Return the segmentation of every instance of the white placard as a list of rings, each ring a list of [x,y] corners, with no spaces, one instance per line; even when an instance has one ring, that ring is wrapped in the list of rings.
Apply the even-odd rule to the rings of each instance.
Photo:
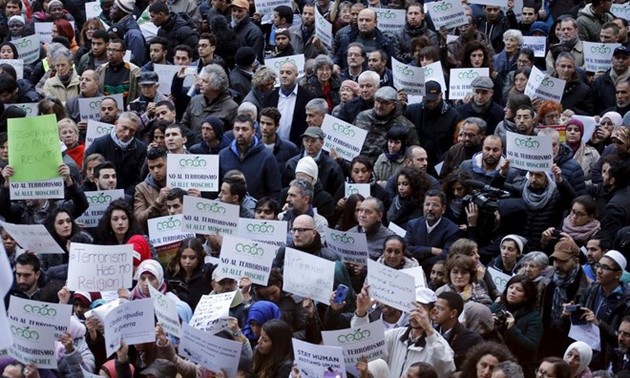
[[[262,15],[273,15],[274,11],[274,8],[284,5],[285,6],[292,7],[291,0],[256,0],[254,1],[256,12]]]
[[[193,188],[203,192],[219,192],[219,155],[173,154],[167,154],[167,186],[171,188],[180,188],[186,190]]]
[[[382,32],[387,32],[394,33],[405,27],[406,21],[406,11],[403,9],[394,9],[382,8],[370,7],[369,9],[373,10],[377,16],[377,25],[378,29]]]
[[[208,235],[235,235],[238,230],[239,206],[202,198],[189,196],[184,196],[183,208],[182,231],[195,232],[193,233]]]
[[[376,321],[359,327],[330,331],[321,331],[324,345],[339,346],[343,349],[346,370],[355,376],[361,376],[355,366],[364,355],[370,361],[387,356],[388,352],[384,337],[384,329],[382,321]]]
[[[402,269],[400,270],[414,277],[416,291],[420,288],[428,288],[427,282],[426,279],[423,268],[420,266],[415,267]]]
[[[13,200],[40,199],[65,199],[65,190],[64,180],[61,176],[53,179],[47,180],[27,182],[10,182],[10,199]]]
[[[113,200],[124,199],[125,194],[123,189],[114,189],[116,190],[96,191],[89,191],[85,192],[89,205],[88,209],[77,219],[77,222],[82,224],[85,228],[93,228],[97,226],[99,221],[105,213],[106,209]]]
[[[248,238],[252,240],[263,242],[277,246],[285,245],[288,226],[288,222],[284,221],[274,221],[258,219],[239,218],[238,231],[238,236]]]
[[[293,338],[292,338],[294,357],[294,363],[299,368],[301,376],[307,378],[319,378],[327,376],[325,373],[335,373],[335,377],[346,378],[346,373],[343,350],[340,346],[330,346],[313,344]]]
[[[563,93],[566,82],[565,80],[558,79],[545,74],[534,66],[532,67],[530,75],[525,88],[525,94],[531,98],[538,98],[542,100],[550,100],[560,102],[562,98]]]
[[[116,291],[121,288],[132,288],[133,261],[133,247],[131,244],[115,245],[96,245],[77,243],[71,243],[69,255],[69,260],[67,284],[68,289],[72,291],[86,291],[90,292],[99,291]]]
[[[171,87],[174,76],[178,73],[182,66],[175,65],[159,64],[154,64],[154,73],[158,74],[159,82],[159,92],[167,96],[171,94]]]
[[[489,266],[488,270],[496,287],[498,291],[498,292],[502,293],[505,291],[507,283],[512,277],[511,276]]]
[[[430,15],[437,31],[442,27],[449,29],[455,28],[455,27],[468,24],[468,21],[461,1],[457,0],[445,0],[425,4],[424,8]]]
[[[365,139],[367,135],[367,131],[330,115],[326,114],[323,121],[321,128],[325,135],[323,150],[328,151],[334,149],[338,155],[348,161],[359,155],[363,146]]]
[[[148,222],[149,240],[154,247],[158,247],[174,243],[188,238],[195,237],[195,233],[189,233],[181,231],[182,219],[182,214],[177,214],[177,215],[157,217],[158,218],[149,218]]]
[[[160,324],[166,332],[176,337],[180,338],[180,330],[181,326],[175,302],[164,294],[157,290],[152,285],[148,285],[156,317]]]
[[[296,65],[298,72],[298,77],[303,77],[305,73],[304,71],[305,59],[303,54],[296,54],[298,55],[293,55],[276,58],[265,58],[265,66],[274,72],[275,72],[277,77],[275,85],[276,87],[280,85],[279,76],[280,78],[280,69],[283,64],[288,63],[292,63]]]
[[[508,131],[506,132],[506,156],[510,161],[510,166],[528,171],[540,171],[551,172],[553,164],[553,153],[551,136],[526,136]]]
[[[447,44],[455,41],[458,40],[459,36],[450,34],[447,34],[446,39]]]
[[[586,116],[574,115],[570,118],[578,119],[583,123],[584,127],[584,131],[582,137],[582,142],[587,143],[591,138],[597,127],[597,123],[593,116]]]
[[[12,287],[14,276],[7,254],[2,244],[0,244],[0,297],[4,298]],[[4,301],[0,301],[0,350],[8,347],[12,345],[13,341],[6,310],[4,303]]]
[[[219,324],[223,323],[227,327],[227,319],[229,315],[230,306],[236,294],[236,291],[226,293],[207,295],[203,295],[200,300],[189,323],[189,325],[197,329],[216,333],[222,330],[221,328],[216,328],[218,323]]]
[[[577,325],[571,324],[570,329],[568,336],[572,339],[578,341],[582,341],[589,345],[593,350],[597,351],[601,351],[601,340],[599,327],[592,323],[588,323],[583,325]]]
[[[83,4],[85,5],[85,9],[86,19],[87,20],[94,18],[98,18],[102,12],[102,9],[99,1],[95,1],[97,2],[90,2]]]
[[[392,57],[391,60],[392,64],[393,84],[396,89],[405,91],[406,94],[424,96],[425,94],[425,80],[424,76],[425,70],[421,67],[414,66],[400,62]]]
[[[149,298],[124,302],[105,315],[104,324],[104,333],[106,348],[106,355],[110,356],[120,348],[121,339],[127,344],[132,345],[153,342],[155,341],[153,300]]]
[[[347,182],[343,185],[345,185],[345,191],[344,195],[346,198],[354,194],[359,194],[365,198],[371,197],[371,189],[370,184],[363,184],[349,183]]]
[[[604,72],[612,67],[613,51],[622,44],[618,43],[595,43],[583,41],[585,68],[587,72]]]
[[[469,0],[468,3],[471,4],[490,5],[490,6],[503,7],[505,6],[505,0]]]
[[[8,64],[12,66],[15,69],[16,73],[17,79],[23,79],[24,65],[24,61],[21,59],[0,59],[0,64]]]
[[[613,14],[617,17],[625,19],[629,21],[630,21],[630,3],[619,4],[613,3],[611,7],[610,12]]]
[[[489,68],[464,68],[462,69],[450,69],[450,75],[449,100],[463,99],[468,95],[473,92],[472,83],[477,77],[489,77]]]
[[[391,268],[385,265],[368,259],[367,265],[368,267],[366,280],[370,286],[369,292],[371,298],[387,305],[405,312],[408,312],[414,308],[414,304],[416,300],[415,291],[415,278],[411,275],[400,270]]]
[[[542,36],[524,36],[523,38],[524,42],[521,48],[527,48],[531,49],[534,53],[534,57],[545,57],[546,53],[546,37]]]
[[[39,36],[40,41],[45,44],[52,42],[52,32],[53,22],[33,22],[35,34]],[[73,29],[75,28],[74,21],[69,21]]]
[[[315,35],[321,40],[323,44],[329,48],[332,48],[333,37],[332,30],[332,25],[319,11],[316,6],[315,11]]]
[[[10,300],[9,313],[9,321],[13,344],[9,349],[9,355],[21,362],[27,364],[35,360],[38,368],[57,369],[57,359],[55,353],[55,341],[66,331],[69,324],[72,311],[71,305],[48,303],[30,300],[12,296]]]
[[[324,303],[329,303],[330,295],[333,290],[334,278],[335,262],[327,260],[287,247],[285,251],[284,267],[283,272],[284,273],[283,290],[302,297],[309,297],[314,300]]]
[[[182,335],[178,349],[178,354],[188,360],[215,372],[226,370],[226,377],[237,377],[238,366],[242,348],[242,343],[234,340],[229,340],[204,332],[200,332],[196,329],[183,323],[182,328]]]
[[[223,237],[220,258],[220,265],[215,269],[220,269],[225,275],[238,281],[243,277],[248,277],[254,284],[258,284],[262,286],[267,286],[272,264],[276,253],[277,247],[273,245],[260,242],[253,241],[249,239],[227,235]]]
[[[407,231],[393,222],[389,222],[388,229],[392,231],[399,236],[403,237],[403,239],[406,235]]]
[[[444,74],[441,61],[436,62],[432,63],[423,68],[424,70],[424,79],[425,83],[429,81],[435,81],[439,83],[444,92],[448,89],[445,81]]]
[[[327,246],[336,252],[342,259],[345,262],[362,265],[366,265],[368,258],[368,245],[365,233],[346,232],[328,228],[325,235],[325,238]]]
[[[86,138],[85,145],[85,150],[87,151],[90,145],[98,138],[110,134],[115,125],[97,121],[93,119],[88,119],[87,122]],[[100,109],[99,111],[99,119],[100,117]],[[99,102],[99,109],[100,107],[100,100]]]
[[[38,103],[16,103],[14,104],[5,104],[5,109],[9,107],[10,106],[15,106],[25,111],[27,117],[37,116],[38,114]]]
[[[13,224],[0,221],[0,223],[7,232],[24,250],[33,252],[39,254],[65,254],[63,250],[50,234],[43,224]]]
[[[18,54],[19,59],[22,59],[26,64],[30,64],[35,62],[39,60],[40,56],[40,39],[38,34],[32,35],[14,40],[11,41],[16,47]]]
[[[93,120],[100,120],[100,107],[102,99],[106,97],[111,97],[115,99],[118,105],[118,109],[122,111],[124,109],[124,105],[123,94],[114,94],[114,95],[86,98],[78,98],[80,116],[82,121]]]

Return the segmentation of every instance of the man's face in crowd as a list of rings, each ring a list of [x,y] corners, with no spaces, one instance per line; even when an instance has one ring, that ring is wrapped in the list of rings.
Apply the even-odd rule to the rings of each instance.
[[[304,6],[302,13],[302,22],[305,27],[310,27],[314,24],[315,20],[315,8],[312,6]]]
[[[439,196],[426,196],[424,202],[423,206],[424,216],[429,223],[432,224],[441,218],[445,210],[445,204],[443,204]]]
[[[411,160],[407,164],[416,168],[425,173],[428,165],[428,155],[426,151],[422,148],[413,148]]]
[[[602,28],[599,34],[599,38],[601,43],[616,43],[618,38],[618,36],[612,28]]]
[[[522,23],[527,25],[531,24],[536,21],[537,17],[536,13],[535,8],[527,7],[523,7],[522,10],[523,19]]]
[[[179,127],[170,127],[165,130],[165,143],[167,150],[172,151],[180,151],[184,146],[188,139],[183,135]]]
[[[628,27],[624,26],[622,20],[617,18],[612,21],[613,22],[619,27],[618,42],[624,41],[626,40],[628,33]]]
[[[241,122],[235,121],[233,129],[234,135],[237,144],[239,148],[245,148],[251,145],[253,139],[255,134],[255,130],[249,122]]]
[[[163,120],[172,123],[176,120],[176,117],[175,110],[171,110],[165,105],[160,105],[155,108],[156,118],[159,120]]]
[[[616,99],[617,107],[624,108],[630,105],[630,84],[626,81],[622,81],[617,84],[616,89]]]
[[[294,186],[290,186],[288,192],[286,201],[289,206],[290,207],[302,212],[308,209],[310,200],[307,196],[303,196],[300,192],[299,188]]]
[[[114,64],[119,64],[123,61],[124,55],[126,51],[123,48],[122,44],[118,42],[109,42],[107,49],[107,59],[109,63]]]
[[[22,292],[30,292],[33,288],[37,286],[38,280],[41,272],[35,272],[33,266],[27,265],[16,264],[15,271],[15,278],[18,289]]]
[[[101,101],[100,114],[101,121],[104,122],[113,124],[115,122],[118,115],[118,109],[116,101],[112,99],[105,99]]]
[[[408,24],[413,27],[417,27],[421,25],[423,21],[425,16],[421,5],[413,5],[413,6],[409,6],[406,15],[406,19]]]
[[[527,109],[521,109],[516,111],[516,114],[514,119],[516,126],[517,131],[521,134],[526,135],[530,135],[534,128],[535,124],[535,120],[531,112]]]
[[[88,97],[94,96],[98,92],[100,83],[94,79],[94,71],[90,70],[84,71],[79,80],[80,82],[80,90],[82,95]]]
[[[364,62],[365,62],[365,58],[362,53],[361,49],[357,46],[351,46],[347,51],[347,63],[350,68],[357,68],[363,66]]]
[[[128,142],[132,140],[135,134],[138,129],[137,123],[128,118],[123,117],[117,120],[115,127],[115,132],[117,137],[123,142]]]
[[[358,28],[361,33],[368,34],[373,32],[376,28],[376,14],[373,10],[369,9],[364,9],[359,13],[358,20]]]
[[[490,102],[494,93],[494,90],[481,88],[475,88],[473,91],[473,99],[474,103],[478,106],[484,106]]]
[[[294,88],[297,78],[297,68],[294,64],[288,63],[284,63],[280,68],[280,83],[282,87],[287,89]]]
[[[313,226],[312,222],[307,219],[303,217],[297,217],[292,226],[293,230],[292,233],[292,237],[295,247],[306,247],[310,246],[313,242],[315,238],[316,231]]]
[[[98,38],[94,39],[92,39],[91,44],[91,50],[94,56],[101,57],[107,54],[107,44],[104,39]]]
[[[162,45],[157,43],[155,43],[150,45],[150,58],[152,62],[157,63],[162,62],[165,60],[166,56],[166,51]]]
[[[381,55],[378,51],[374,51],[368,54],[368,65],[369,69],[376,72],[380,74],[383,72],[386,67],[387,62],[381,59]]]
[[[490,22],[496,21],[499,17],[501,12],[499,7],[495,6],[487,6],[486,5],[485,10],[486,19]]]
[[[148,169],[150,173],[154,180],[159,182],[166,179],[167,170],[166,159],[161,157],[154,160],[147,160]]]
[[[307,125],[310,126],[321,127],[323,120],[325,116],[325,112],[324,114],[314,109],[306,109],[305,112]]]
[[[286,50],[290,43],[290,39],[285,35],[276,35],[275,41],[277,49],[280,51]]]
[[[116,189],[117,183],[117,175],[115,169],[110,168],[106,168],[99,171],[99,175],[96,179],[96,186],[101,190],[112,190]]]
[[[460,134],[463,145],[467,148],[471,148],[479,145],[482,141],[482,135],[479,128],[476,124],[472,123],[465,123]]]
[[[575,26],[572,21],[562,21],[560,25],[560,38],[561,42],[569,42],[577,38],[578,32],[577,28]]]
[[[5,5],[5,14],[7,19],[15,15],[20,15],[21,11],[18,5],[14,3],[10,2]]]
[[[491,168],[495,168],[499,162],[501,157],[502,149],[502,144],[500,139],[496,138],[486,138],[483,143],[482,152],[482,160],[484,165],[486,169]]]
[[[172,200],[166,200],[166,204],[168,215],[175,215],[182,214],[183,212],[183,205],[180,199],[176,198]]]
[[[364,77],[359,79],[359,94],[364,101],[371,101],[374,99],[374,95],[378,89],[378,84],[368,78]]]
[[[630,350],[630,322],[622,322],[618,329],[618,340],[619,348],[624,354],[628,354]]]
[[[192,61],[189,55],[186,51],[180,50],[175,51],[174,62],[176,65],[185,66],[190,65]]]
[[[529,174],[529,186],[534,190],[542,190],[546,188],[548,183],[548,179],[547,175],[543,172],[534,172],[530,171]]]
[[[234,6],[231,9],[231,11],[232,19],[238,21],[236,22],[240,22],[249,16],[248,11],[247,9],[242,8]]]
[[[375,114],[379,117],[386,117],[393,113],[397,106],[397,102],[394,100],[387,100],[379,98],[375,98],[374,106],[374,110]]]
[[[630,65],[630,56],[627,55],[622,53],[618,53],[613,56],[612,63],[612,67],[615,71],[615,72],[619,74],[623,74],[628,68]]]
[[[365,229],[371,230],[375,226],[380,224],[382,220],[382,214],[379,210],[376,201],[367,199],[360,204],[358,211],[358,221],[359,225]]]
[[[270,117],[262,115],[261,115],[259,124],[260,126],[260,131],[262,136],[268,138],[272,138],[276,133],[278,125],[276,125],[275,120]]]

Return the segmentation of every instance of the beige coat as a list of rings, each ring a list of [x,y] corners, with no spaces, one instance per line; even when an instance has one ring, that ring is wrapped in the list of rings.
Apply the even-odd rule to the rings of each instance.
[[[80,85],[79,76],[74,69],[68,87],[65,87],[60,80],[57,75],[54,76],[47,79],[44,84],[44,93],[46,97],[50,97],[59,99],[64,105],[67,99],[71,97],[78,96],[80,92],[79,85]]]

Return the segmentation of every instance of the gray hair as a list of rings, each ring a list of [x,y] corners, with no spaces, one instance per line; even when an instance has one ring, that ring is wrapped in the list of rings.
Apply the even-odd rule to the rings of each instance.
[[[68,49],[62,46],[61,48],[57,49],[51,54],[53,66],[57,59],[62,58],[66,59],[70,62],[74,61],[73,60],[73,56],[72,52]]]
[[[505,31],[503,35],[503,42],[507,42],[508,39],[512,38],[516,40],[519,46],[520,47],[523,43],[524,39],[521,31],[516,29],[510,29],[506,31]]]
[[[209,75],[209,82],[212,88],[216,90],[220,90],[222,92],[227,92],[229,87],[229,80],[224,68],[217,64],[211,64],[204,67],[202,72]]]
[[[302,179],[295,179],[290,182],[289,186],[298,188],[300,195],[309,197],[311,204],[314,197],[314,188],[312,183],[306,180]]]
[[[554,66],[561,58],[569,59],[574,65],[575,67],[576,63],[576,59],[575,57],[572,53],[564,51],[560,53],[559,53],[554,62]]]
[[[314,63],[313,70],[316,71],[320,68],[324,67],[325,66],[329,66],[332,70],[332,68],[334,64],[333,60],[327,55],[320,54],[314,59]]]
[[[539,251],[533,251],[524,255],[521,261],[521,264],[526,263],[531,263],[535,264],[542,269],[546,269],[549,265],[549,259],[547,255],[543,252]]]
[[[480,132],[480,133],[485,135],[487,128],[487,122],[484,120],[478,117],[469,117],[465,119],[464,124],[470,123],[475,125],[479,128]]]
[[[133,122],[138,125],[141,124],[141,121],[138,115],[134,112],[122,112],[119,117],[118,120],[125,118]]]
[[[379,213],[384,214],[385,212],[385,208],[383,202],[379,198],[375,197],[366,197],[363,202],[369,201],[373,201],[376,205],[377,209],[379,212]]]
[[[505,361],[500,363],[494,367],[493,372],[502,371],[506,377],[515,378],[524,378],[524,374],[522,369],[520,365],[512,361]]]
[[[251,82],[254,87],[259,87],[265,84],[270,81],[275,81],[277,77],[277,74],[266,66],[259,66],[252,78]]]
[[[307,103],[305,107],[306,110],[313,110],[320,114],[327,114],[328,112],[328,104],[325,99],[319,98],[314,98]]]
[[[358,83],[362,80],[370,80],[376,85],[374,86],[379,86],[380,82],[380,78],[379,74],[373,71],[368,70],[361,73],[358,78]]]
[[[52,58],[56,52],[62,49],[67,49],[63,44],[55,42],[50,42],[52,43],[49,43],[47,51],[47,57],[51,57]]]
[[[570,17],[564,17],[560,20],[561,24],[563,22],[571,22],[573,27],[577,29],[578,29],[578,25],[576,19],[572,17],[568,16]]]
[[[237,111],[237,115],[248,113],[253,113],[253,121],[257,120],[258,116],[258,111],[256,107],[253,103],[249,102],[244,102],[238,107]]]
[[[86,70],[82,73],[84,73],[88,71],[92,71],[91,76],[94,81],[99,82],[101,81],[101,77],[99,73],[95,70]]]

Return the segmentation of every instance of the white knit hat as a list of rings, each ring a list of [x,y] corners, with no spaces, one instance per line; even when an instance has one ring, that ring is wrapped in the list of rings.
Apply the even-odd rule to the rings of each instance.
[[[317,181],[318,177],[318,168],[317,164],[313,158],[309,156],[305,156],[298,161],[295,171],[296,174],[300,172],[305,174],[313,178],[313,185]]]

